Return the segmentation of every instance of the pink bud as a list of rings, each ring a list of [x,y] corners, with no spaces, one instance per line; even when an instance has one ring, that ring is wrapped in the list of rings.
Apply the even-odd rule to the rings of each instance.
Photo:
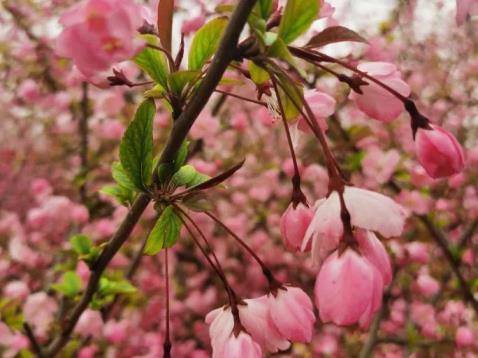
[[[375,313],[381,305],[383,286],[383,282],[382,277],[378,271],[366,258],[361,256],[352,249],[348,248],[340,255],[337,250],[327,258],[322,266],[317,278],[315,286],[315,297],[321,319],[324,323],[332,322],[338,325],[351,325],[355,323],[359,323],[361,327],[367,327]]]
[[[311,209],[300,203],[294,210],[292,203],[282,216],[281,218],[280,225],[281,236],[287,248],[292,251],[298,251],[300,248],[308,227],[312,219],[313,213]]]
[[[245,357],[250,358],[262,358],[262,351],[259,345],[255,342],[253,340],[250,335],[244,332],[240,332],[237,337],[233,334],[229,337],[225,343],[224,348],[222,354],[218,357],[225,358],[241,358]]]
[[[393,120],[399,116],[404,110],[403,102],[384,88],[366,78],[364,80],[370,84],[360,87],[363,94],[353,92],[350,97],[354,100],[358,108],[370,117],[384,122],[388,122]],[[407,98],[410,93],[410,87],[401,79],[401,75],[394,64],[384,62],[369,62],[360,64],[357,68],[362,71],[367,73]]]
[[[272,294],[268,295],[270,308],[269,313],[270,318],[277,329],[282,336],[290,341],[297,342],[311,342],[315,317],[311,300],[302,289],[295,287],[285,287],[285,289],[278,289],[276,297]]]
[[[426,264],[429,260],[429,255],[427,245],[421,242],[412,242],[407,244],[406,245],[406,251],[411,261],[416,262],[422,264]]]
[[[416,151],[418,160],[430,177],[437,178],[449,176],[461,172],[464,168],[464,156],[462,148],[456,139],[452,134],[440,127],[431,124],[432,130],[422,129],[418,129],[416,136]]]
[[[455,337],[455,341],[457,346],[461,348],[468,347],[474,344],[474,335],[473,331],[469,328],[465,326],[462,326],[457,329]]]

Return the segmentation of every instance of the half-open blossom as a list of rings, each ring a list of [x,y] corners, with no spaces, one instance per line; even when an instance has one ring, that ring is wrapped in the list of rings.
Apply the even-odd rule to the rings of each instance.
[[[400,235],[402,231],[407,216],[406,210],[391,199],[381,194],[375,192],[349,186],[345,186],[343,194],[345,205],[351,216],[351,224],[355,227],[364,229],[380,233],[383,237],[391,237]],[[318,200],[314,207],[314,216],[307,230],[302,246],[303,251],[312,239],[312,258],[315,264],[320,264],[323,259],[338,246],[339,242],[343,235],[343,226],[340,213],[341,213],[339,194],[334,190],[327,198]]]
[[[416,151],[418,160],[428,174],[433,178],[437,178],[449,176],[461,172],[464,168],[464,156],[462,148],[454,136],[450,133],[442,128],[435,125],[431,125],[432,129],[418,129],[416,136]]]
[[[327,258],[321,268],[317,277],[315,288],[315,298],[316,304],[319,310],[320,319],[325,323],[332,322],[338,325],[349,325],[357,323],[362,327],[368,326],[374,314],[381,305],[383,285],[382,276],[370,261],[353,250],[348,247],[341,255],[337,250]]]
[[[336,102],[333,97],[323,92],[316,90],[309,90],[304,92],[304,99],[310,107],[322,131],[326,131],[328,127],[326,120],[326,118],[332,115],[335,111]],[[307,124],[305,119],[301,116],[298,122],[298,128],[303,131],[309,132],[310,130],[309,125]]]
[[[282,216],[280,222],[280,226],[281,236],[287,248],[290,250],[296,251],[300,249],[303,240],[308,227],[312,219],[313,215],[312,210],[301,203],[296,208],[295,209],[291,203]]]
[[[142,24],[141,7],[130,0],[85,0],[73,6],[62,15],[60,22],[64,28],[57,41],[57,53],[61,56],[71,58],[79,70],[88,78],[92,77],[97,73],[108,69],[112,64],[132,58],[141,47],[141,43],[135,37],[137,30]]]
[[[226,340],[222,354],[220,357],[223,358],[258,358],[262,357],[262,351],[259,345],[252,339],[250,335],[244,332],[241,332],[236,336],[233,334]]]
[[[276,295],[271,294],[268,296],[269,300],[269,317],[281,335],[290,341],[297,342],[311,342],[315,317],[311,300],[305,292],[300,288],[288,286],[282,289],[278,289]]]
[[[404,110],[403,102],[384,88],[375,83],[370,80],[365,78],[364,80],[370,84],[359,87],[364,93],[360,94],[353,92],[350,97],[356,104],[359,109],[370,117],[384,122],[388,122],[393,120],[399,116]],[[401,75],[394,64],[383,62],[367,62],[358,65],[357,68],[375,78],[405,97],[409,97],[410,91],[409,86],[401,79]]]

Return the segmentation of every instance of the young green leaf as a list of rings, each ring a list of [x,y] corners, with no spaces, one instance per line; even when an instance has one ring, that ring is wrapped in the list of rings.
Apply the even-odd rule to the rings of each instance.
[[[182,221],[173,210],[171,206],[165,208],[160,217],[156,222],[148,238],[144,252],[146,255],[156,255],[163,247],[168,248],[174,245],[179,237]]]
[[[164,54],[160,51],[149,47],[145,47],[134,59],[134,62],[156,82],[162,85],[164,89],[167,85],[168,67],[166,59]],[[152,45],[157,45],[156,37],[153,35],[143,35],[147,42]]]
[[[249,71],[251,78],[253,82],[259,85],[263,84],[269,80],[270,78],[268,72],[264,70],[264,69],[257,65],[252,61],[249,61]]]
[[[86,235],[80,234],[76,234],[70,239],[70,243],[73,249],[78,256],[86,255],[89,254],[93,246],[91,241]]]
[[[100,189],[100,193],[110,196],[114,197],[120,203],[123,205],[127,205],[131,203],[134,197],[134,193],[131,190],[118,185],[105,185]]]
[[[268,19],[272,12],[273,6],[273,1],[271,0],[258,0],[253,11],[258,13],[264,20]]]
[[[297,107],[296,104],[302,107],[303,101],[303,87],[298,84],[292,83],[287,79],[280,75],[278,76],[281,86],[279,86],[279,94],[283,107],[285,114],[286,120],[290,121],[296,118],[300,115],[300,111]]]
[[[153,145],[152,126],[155,113],[155,105],[153,100],[149,99],[141,103],[136,112],[134,120],[130,123],[124,135],[120,145],[120,159],[122,166],[132,182],[140,190],[146,190],[151,180],[153,155],[152,153]]]
[[[114,281],[103,276],[100,280],[98,293],[100,296],[104,296],[120,294],[129,294],[134,293],[138,290],[129,282],[125,280]]]
[[[79,277],[75,272],[71,271],[64,272],[64,274],[60,282],[52,285],[52,288],[57,291],[68,297],[73,297],[77,295],[81,290],[81,281]]]
[[[188,83],[195,81],[200,75],[200,71],[180,71],[173,73],[170,75],[170,79],[171,87],[175,93],[180,94]]]
[[[319,13],[319,1],[315,0],[288,0],[279,26],[279,35],[287,45],[296,39],[306,31],[317,17]]]
[[[135,186],[124,169],[120,162],[113,162],[112,167],[112,175],[117,184],[132,191],[136,190]]]
[[[344,42],[346,41],[367,43],[367,40],[360,35],[354,31],[342,26],[333,26],[327,28],[324,30],[313,36],[307,44],[306,47],[314,48],[318,48],[333,43]]]
[[[204,182],[210,178],[209,176],[203,174],[198,172],[193,166],[189,165],[185,165],[180,168],[180,170],[175,173],[172,178],[172,182],[177,186],[184,186],[189,187],[197,185]]]
[[[189,145],[190,143],[189,141],[185,140],[181,145],[176,156],[174,163],[174,170],[175,172],[179,170],[183,165],[185,162],[187,158]]]
[[[189,70],[201,70],[204,65],[214,54],[218,46],[227,22],[227,17],[219,17],[210,21],[201,27],[196,33],[192,41],[189,52],[188,63]]]

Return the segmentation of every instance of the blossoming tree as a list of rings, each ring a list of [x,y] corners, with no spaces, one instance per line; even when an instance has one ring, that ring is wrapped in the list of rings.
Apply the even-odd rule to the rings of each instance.
[[[42,1],[38,3],[5,1],[0,19],[7,30],[1,33],[4,80],[1,162],[0,263],[0,352],[4,357],[55,356],[175,357],[350,356],[401,356],[413,352],[439,356],[474,356],[478,306],[474,249],[478,243],[477,141],[475,85],[478,77],[474,18],[478,5],[475,0],[457,0],[446,34],[430,32],[422,41],[415,32],[419,4],[398,1],[379,35],[347,27],[330,3],[317,0],[157,1],[152,4],[131,0]],[[450,15],[446,5],[426,5],[425,10]],[[337,55],[339,46],[345,46],[349,55]]]

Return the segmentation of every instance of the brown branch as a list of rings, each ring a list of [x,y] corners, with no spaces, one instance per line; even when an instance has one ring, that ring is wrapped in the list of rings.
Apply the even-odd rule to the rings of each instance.
[[[194,97],[190,101],[182,112],[174,122],[173,129],[160,159],[159,163],[165,163],[172,162],[176,156],[176,154],[194,122],[208,101],[222,77],[229,64],[237,55],[237,43],[241,32],[246,23],[249,14],[255,4],[256,0],[241,0],[232,14],[218,49],[210,66]],[[52,357],[59,353],[68,341],[78,320],[91,301],[97,289],[102,274],[113,257],[125,242],[151,200],[146,194],[139,194],[131,207],[129,212],[117,231],[108,243],[92,267],[92,272],[85,291],[76,306],[72,309],[71,313],[61,325],[61,332],[51,343],[46,352],[47,356]]]
[[[30,342],[32,350],[37,356],[41,358],[45,357],[41,348],[29,324],[25,322],[23,325],[24,329],[25,332]]]
[[[88,134],[88,120],[89,114],[88,83],[83,81],[82,86],[82,98],[80,103],[80,107],[81,113],[78,124],[78,129],[80,137],[80,177],[81,182],[79,190],[81,202],[86,204],[88,195],[87,194],[87,184],[86,179],[88,172],[88,149],[89,145]]]

